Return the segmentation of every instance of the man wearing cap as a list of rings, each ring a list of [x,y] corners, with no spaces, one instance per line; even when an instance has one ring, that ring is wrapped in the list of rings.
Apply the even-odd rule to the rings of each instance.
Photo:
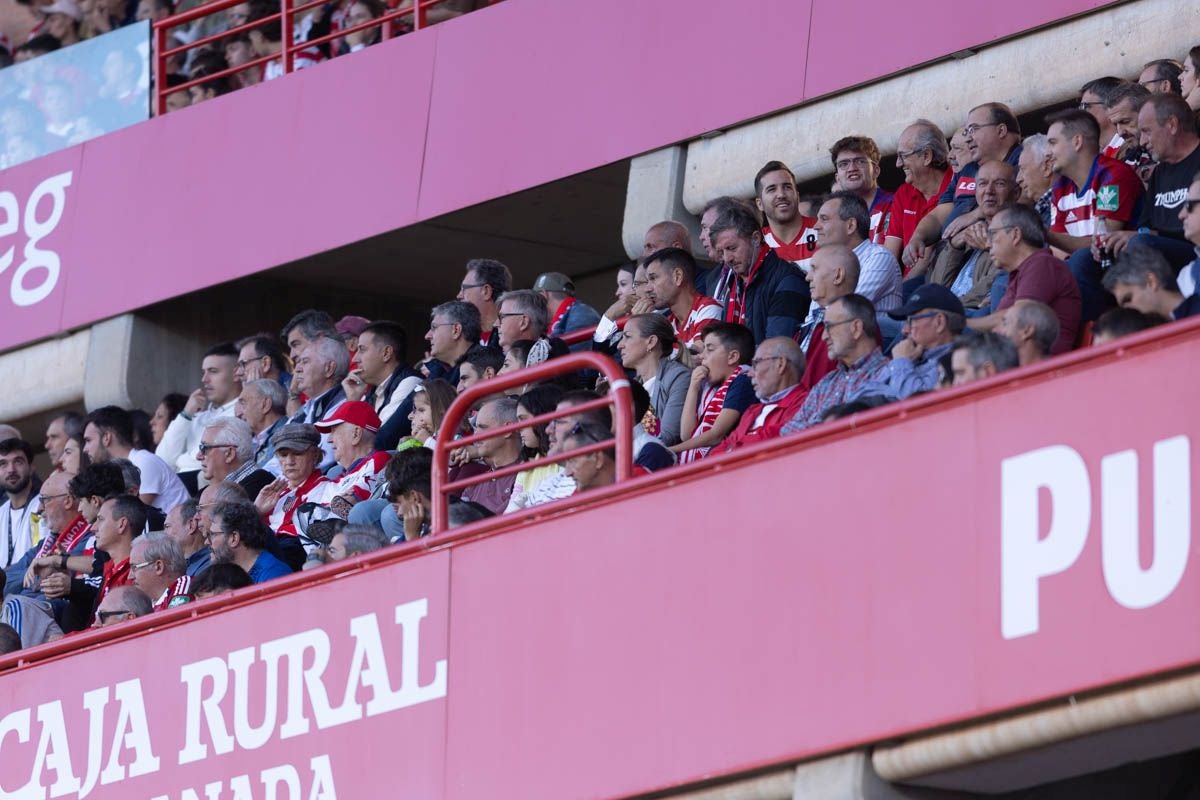
[[[898,309],[888,312],[893,319],[904,321],[903,338],[893,348],[891,361],[870,381],[859,390],[858,396],[882,396],[899,400],[920,392],[933,390],[938,384],[938,362],[951,350],[955,337],[965,329],[966,321],[963,305],[950,289],[938,284],[924,284],[914,291],[907,302]]]
[[[576,298],[574,283],[565,275],[556,271],[540,274],[533,285],[533,290],[539,293],[546,299],[551,314],[548,336],[553,337],[560,337],[572,331],[595,326],[600,322],[600,315],[595,309]],[[589,349],[590,344],[586,342],[571,349]]]
[[[381,420],[369,403],[362,401],[347,401],[314,427],[318,432],[328,435],[333,447],[336,461],[344,470],[340,478],[325,488],[329,509],[345,520],[354,504],[370,498],[390,460],[388,452],[375,449],[375,434],[379,429]]]
[[[272,444],[281,467],[281,477],[263,488],[254,500],[254,504],[260,514],[268,519],[268,525],[280,536],[298,536],[294,520],[295,509],[306,502],[322,502],[328,489],[322,485],[330,482],[318,469],[322,455],[320,434],[314,426],[306,423],[290,423],[281,428],[274,438]]]

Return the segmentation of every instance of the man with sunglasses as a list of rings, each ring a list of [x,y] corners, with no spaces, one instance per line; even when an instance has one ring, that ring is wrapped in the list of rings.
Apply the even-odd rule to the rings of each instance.
[[[200,463],[202,476],[208,484],[228,480],[241,485],[249,497],[256,497],[259,491],[276,479],[274,474],[259,467],[254,458],[253,434],[249,422],[235,417],[219,417],[205,427],[197,448],[197,456]]]
[[[1182,294],[1186,297],[1195,296],[1197,286],[1200,282],[1200,171],[1194,177],[1186,197],[1180,208],[1179,216],[1183,226],[1184,235],[1188,242],[1196,246],[1196,259],[1182,269],[1178,277],[1178,283]]]
[[[93,627],[104,627],[116,624],[147,615],[153,611],[153,605],[151,599],[141,590],[134,586],[122,586],[116,588],[107,595],[97,608],[94,618]]]

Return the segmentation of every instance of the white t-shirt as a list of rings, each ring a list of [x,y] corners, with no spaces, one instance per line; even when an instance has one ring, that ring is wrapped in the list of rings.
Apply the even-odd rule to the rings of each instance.
[[[25,506],[20,509],[13,508],[10,501],[6,499],[0,507],[0,568],[7,568],[12,562],[20,559],[33,544],[31,520],[33,514],[39,512],[41,507],[40,495],[29,498]]]
[[[173,508],[189,499],[189,495],[184,485],[178,476],[161,458],[146,450],[132,449],[129,454],[129,460],[137,466],[141,472],[140,494],[156,494],[156,498],[152,504],[166,515]]]

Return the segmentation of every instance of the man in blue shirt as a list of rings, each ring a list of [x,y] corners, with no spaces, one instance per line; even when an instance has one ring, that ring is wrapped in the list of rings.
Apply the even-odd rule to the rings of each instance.
[[[938,361],[950,352],[954,339],[965,329],[966,319],[962,304],[952,291],[938,284],[926,284],[919,287],[902,307],[888,313],[893,319],[904,320],[904,337],[893,348],[891,361],[856,393],[857,397],[882,396],[895,400],[904,399],[914,394],[935,389],[939,381]]]
[[[218,503],[213,511],[207,537],[214,563],[233,563],[246,570],[254,584],[292,574],[291,567],[268,552],[273,534],[251,503]]]

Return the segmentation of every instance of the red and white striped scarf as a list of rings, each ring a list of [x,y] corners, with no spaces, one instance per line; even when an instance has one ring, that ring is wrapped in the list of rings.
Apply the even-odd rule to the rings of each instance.
[[[712,428],[723,408],[725,398],[731,385],[736,378],[748,370],[748,366],[742,365],[719,386],[707,385],[700,398],[700,410],[696,428],[692,433],[692,437],[698,437]],[[704,447],[683,451],[679,457],[680,463],[689,463],[699,460],[705,456],[711,448]]]

